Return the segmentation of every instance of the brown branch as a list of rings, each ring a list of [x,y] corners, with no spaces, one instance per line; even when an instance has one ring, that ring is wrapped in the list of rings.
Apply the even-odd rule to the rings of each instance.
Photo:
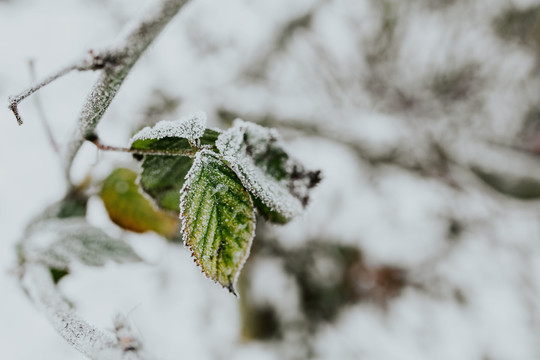
[[[16,95],[9,97],[8,102],[9,103],[8,107],[13,113],[19,125],[24,124],[18,108],[19,103],[37,91],[61,77],[73,71],[83,71],[98,70],[104,67],[105,62],[103,57],[94,55],[92,51],[90,51],[90,59],[87,58],[66,67],[49,76],[27,89]]]
[[[94,136],[95,137],[89,137],[87,140],[93,143],[99,150],[109,151],[122,152],[140,155],[168,156],[183,156],[194,157],[199,149],[195,148],[188,149],[184,150],[167,150],[145,149],[137,149],[122,147],[113,146],[104,144],[98,138]]]

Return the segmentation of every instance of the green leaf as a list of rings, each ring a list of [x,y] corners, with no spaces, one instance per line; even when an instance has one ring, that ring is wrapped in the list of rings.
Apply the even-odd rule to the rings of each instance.
[[[206,115],[201,112],[197,112],[183,117],[175,121],[164,121],[158,122],[154,127],[146,127],[134,135],[131,140],[131,148],[141,150],[160,150],[168,152],[191,150],[193,146],[205,145],[209,145],[213,146],[219,134],[218,130],[206,129]]]
[[[181,154],[193,156],[198,149],[191,146],[213,147],[219,134],[219,130],[205,129],[206,116],[202,113],[196,113],[175,121],[161,121],[152,128],[148,127],[135,134],[132,140],[131,149],[142,150],[163,151],[162,155],[150,155],[138,156],[139,161],[142,157],[142,171],[139,181],[142,190],[153,199],[158,207],[179,213],[180,191],[184,183],[184,179],[192,165],[192,158],[185,156],[180,156]],[[176,155],[163,155],[176,152]]]
[[[178,235],[179,221],[178,217],[162,211],[154,207],[152,203],[144,196],[140,193],[136,182],[137,174],[129,169],[118,168],[114,170],[104,181],[101,189],[100,196],[103,201],[108,214],[112,221],[124,229],[140,233],[148,231],[153,231],[168,238],[173,238]]]
[[[301,213],[309,201],[310,191],[320,182],[320,171],[308,171],[299,162],[288,155],[279,135],[275,129],[269,129],[237,119],[234,123],[233,127],[219,136],[216,145],[224,158],[237,175],[243,184],[255,198],[255,203],[259,211],[267,220],[282,224],[287,222],[293,217]]]
[[[191,249],[196,262],[202,269],[206,276],[216,281],[236,295],[235,284],[242,267],[248,256],[255,230],[255,213],[252,200],[250,195],[233,171],[213,151],[203,150],[197,154],[182,191],[181,204],[181,217],[183,221],[182,231],[185,245]]]
[[[67,271],[72,262],[79,262],[91,266],[102,266],[108,261],[114,261],[119,263],[140,261],[140,258],[127,243],[121,240],[112,238],[101,230],[92,226],[82,216],[62,219],[48,219],[34,226],[27,242],[28,244],[24,250],[26,259],[44,264],[54,269]]]
[[[139,180],[139,184],[142,190],[149,195],[160,208],[179,213],[180,199],[180,191],[184,183],[187,174],[193,163],[192,159],[188,157],[178,156],[150,156],[146,155],[142,163],[142,171]]]
[[[471,166],[471,170],[485,183],[497,191],[508,196],[523,200],[532,200],[540,198],[540,182],[538,179],[524,175],[519,175],[510,173],[503,170],[490,170],[477,166]]]

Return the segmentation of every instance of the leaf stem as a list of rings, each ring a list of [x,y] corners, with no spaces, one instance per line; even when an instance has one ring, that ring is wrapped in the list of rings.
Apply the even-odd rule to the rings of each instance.
[[[97,136],[93,136],[88,138],[87,140],[93,143],[98,148],[101,150],[108,151],[124,152],[133,154],[142,155],[167,156],[183,156],[194,157],[199,150],[198,148],[194,147],[190,149],[182,150],[167,150],[145,149],[137,149],[122,147],[113,146],[102,143]]]

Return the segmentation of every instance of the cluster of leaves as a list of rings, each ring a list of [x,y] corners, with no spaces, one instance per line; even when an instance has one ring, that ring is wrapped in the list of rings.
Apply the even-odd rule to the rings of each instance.
[[[206,276],[218,282],[236,295],[235,283],[249,253],[255,230],[257,212],[270,222],[284,224],[303,211],[309,200],[310,190],[320,182],[320,172],[307,170],[286,152],[279,134],[273,129],[269,129],[237,119],[231,128],[225,131],[207,128],[205,115],[201,112],[173,121],[163,121],[139,131],[131,140],[131,150],[137,153],[135,157],[140,160],[142,170],[138,181],[140,188],[153,202],[160,209],[176,213],[182,221],[182,237],[185,245],[190,249],[195,260]],[[128,194],[133,185],[125,185],[123,191]],[[126,227],[133,229],[132,222]],[[134,176],[124,172],[124,176]],[[128,184],[135,183],[131,178]]]
[[[285,151],[280,137],[275,130],[238,120],[226,131],[206,128],[206,117],[202,112],[174,121],[163,121],[139,131],[131,140],[131,150],[142,164],[140,174],[125,168],[115,169],[103,182],[99,194],[112,221],[124,229],[136,232],[154,231],[172,240],[182,238],[205,275],[237,295],[235,285],[239,274],[249,254],[255,230],[257,212],[272,223],[284,224],[303,211],[309,200],[309,192],[320,180],[320,172],[307,170]],[[125,241],[112,238],[86,221],[86,204],[88,199],[83,186],[49,209],[29,229],[29,239],[19,250],[22,265],[27,261],[47,265],[56,281],[69,273],[72,262],[80,262],[90,266],[101,266],[107,261],[125,262],[140,261],[137,255]]]

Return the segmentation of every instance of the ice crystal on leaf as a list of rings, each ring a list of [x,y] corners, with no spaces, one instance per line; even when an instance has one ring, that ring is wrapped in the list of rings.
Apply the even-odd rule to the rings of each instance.
[[[203,150],[198,153],[182,190],[181,203],[181,211],[183,238],[185,244],[192,252],[196,262],[202,269],[206,276],[212,279],[236,294],[235,283],[243,265],[248,256],[255,230],[255,211],[251,197],[234,172],[213,151]]]
[[[206,128],[206,114],[203,112],[198,112],[191,114],[174,121],[160,121],[153,127],[146,127],[133,136],[132,143],[138,140],[153,140],[165,138],[185,138],[191,142],[196,140],[202,137]]]
[[[219,135],[216,145],[223,157],[255,199],[255,203],[260,212],[270,221],[284,223],[302,212],[309,200],[309,192],[320,180],[320,171],[308,171],[297,161],[290,157],[284,149],[281,138],[275,129],[270,129],[237,119],[232,128]]]

